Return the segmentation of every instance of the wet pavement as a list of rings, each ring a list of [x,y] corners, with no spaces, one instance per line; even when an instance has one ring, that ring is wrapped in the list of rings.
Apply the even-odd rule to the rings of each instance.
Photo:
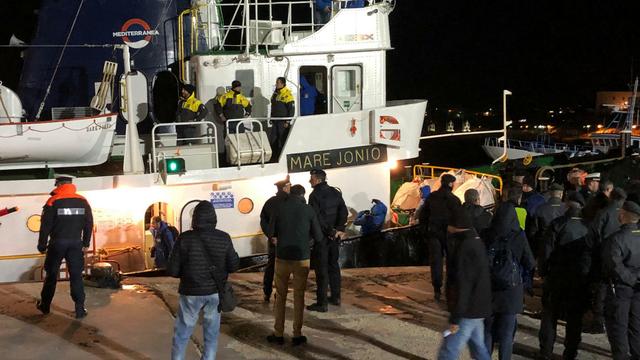
[[[305,312],[304,334],[310,339],[307,345],[292,347],[290,342],[292,302],[290,290],[288,301],[284,346],[270,345],[264,338],[272,332],[273,320],[271,304],[262,303],[262,273],[232,274],[232,280],[240,305],[234,312],[223,314],[218,350],[219,359],[435,359],[448,315],[441,305],[434,302],[426,267],[398,267],[343,270],[343,298],[341,307],[330,306],[327,313]],[[0,346],[2,359],[169,359],[174,317],[178,301],[177,278],[126,278],[122,290],[87,288],[88,317],[79,322],[73,318],[73,304],[69,296],[68,282],[59,283],[51,314],[43,317],[35,308],[35,300],[39,295],[41,283],[21,283],[0,285]],[[523,314],[520,319],[513,359],[533,359],[537,351],[537,335],[539,321]],[[610,359],[609,346],[604,335],[584,334],[579,359]],[[188,350],[187,359],[197,359],[202,345],[202,330],[197,327]],[[314,300],[314,283],[311,275],[306,296],[307,305]],[[558,343],[563,341],[564,327],[559,325]],[[560,359],[563,346],[556,344],[556,356]],[[460,358],[469,359],[466,353]]]

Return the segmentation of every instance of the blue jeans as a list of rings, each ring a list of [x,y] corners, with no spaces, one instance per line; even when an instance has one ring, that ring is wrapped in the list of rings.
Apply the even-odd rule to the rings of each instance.
[[[454,360],[459,358],[460,352],[465,345],[468,344],[473,358],[477,360],[490,360],[489,354],[485,346],[484,337],[484,319],[468,319],[464,318],[459,321],[459,331],[444,338],[438,354],[438,360]]]
[[[221,316],[218,310],[219,298],[218,293],[202,296],[194,296],[180,295],[179,306],[174,328],[174,332],[172,352],[172,360],[180,360],[184,359],[186,346],[192,334],[194,327],[198,320],[200,311],[204,309],[203,322],[204,344],[204,351],[201,359],[212,360],[216,358],[217,345],[219,333]]]
[[[493,315],[485,320],[485,339],[487,348],[490,354],[493,353],[493,347],[494,343],[498,343],[499,360],[507,360],[511,359],[513,349],[513,345],[517,324],[517,314],[495,313]]]

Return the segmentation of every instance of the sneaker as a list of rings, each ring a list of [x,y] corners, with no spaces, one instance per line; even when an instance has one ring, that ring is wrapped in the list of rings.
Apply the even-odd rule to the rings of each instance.
[[[44,315],[46,315],[50,313],[50,307],[43,304],[41,300],[38,300],[36,303],[36,308]]]
[[[77,306],[75,310],[75,315],[76,319],[81,319],[87,316],[88,314],[87,310],[83,307],[85,306]]]
[[[269,343],[271,343],[281,345],[285,344],[284,343],[284,337],[279,337],[274,335],[270,335],[266,338]]]
[[[327,305],[322,305],[318,303],[314,303],[314,304],[309,305],[305,308],[310,311],[323,312],[327,312],[328,310],[328,309]]]
[[[296,337],[293,337],[292,340],[292,344],[293,346],[297,346],[308,343],[307,342],[307,340],[306,336],[300,336]]]
[[[340,306],[341,305],[341,301],[340,298],[329,298],[328,300],[329,304],[336,306]]]
[[[264,303],[270,303],[270,299],[271,295],[269,294],[265,294],[263,298]]]

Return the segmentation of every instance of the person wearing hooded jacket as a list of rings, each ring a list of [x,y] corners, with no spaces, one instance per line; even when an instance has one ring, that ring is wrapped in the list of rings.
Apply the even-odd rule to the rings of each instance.
[[[447,303],[450,313],[449,324],[449,335],[444,338],[438,354],[438,360],[450,360],[457,359],[464,345],[468,344],[473,359],[486,360],[490,359],[485,343],[484,318],[491,316],[491,286],[487,254],[482,241],[473,228],[473,223],[467,211],[461,207],[457,207],[447,231],[455,244],[448,255],[453,259],[450,263],[447,291]]]
[[[450,219],[456,209],[461,206],[460,200],[453,194],[453,186],[456,180],[455,176],[448,174],[443,174],[440,179],[441,185],[439,189],[431,193],[425,202],[420,213],[419,223],[426,227],[429,251],[429,261],[431,272],[431,279],[434,290],[434,297],[436,301],[440,301],[441,297],[441,289],[443,281],[443,259],[447,253],[447,228]]]
[[[523,311],[524,285],[522,281],[515,286],[505,289],[498,289],[492,281],[492,315],[485,320],[485,340],[488,350],[492,354],[494,342],[498,344],[499,360],[506,360],[511,358],[513,347],[513,341],[517,324],[517,315]],[[532,272],[535,266],[535,261],[525,235],[520,226],[515,208],[521,197],[521,188],[515,187],[508,190],[508,200],[500,204],[493,218],[491,227],[487,231],[484,240],[488,248],[494,241],[506,240],[513,257],[518,263],[522,274]]]
[[[44,268],[46,273],[41,293],[41,298],[36,304],[37,309],[47,315],[50,311],[50,305],[54,296],[61,263],[64,258],[69,274],[71,296],[75,304],[75,318],[83,318],[88,314],[84,307],[85,295],[82,277],[82,272],[84,268],[84,252],[90,245],[93,227],[93,219],[91,207],[85,198],[76,193],[76,187],[72,183],[72,178],[66,176],[56,177],[55,188],[43,208],[37,248],[40,253],[46,253]]]
[[[277,182],[274,184],[277,188],[277,193],[266,201],[260,213],[260,225],[264,235],[269,234],[269,225],[272,219],[278,211],[280,206],[287,198],[291,188],[290,178],[288,174],[285,179]],[[263,284],[264,302],[268,303],[272,294],[276,251],[275,239],[271,237],[267,236],[268,248],[268,261],[264,271]]]
[[[540,262],[539,273],[544,279],[542,303],[543,307],[542,317],[539,334],[540,354],[540,359],[551,359],[556,338],[557,323],[559,319],[566,319],[566,334],[564,342],[565,348],[562,359],[576,359],[578,352],[578,347],[581,341],[582,323],[582,318],[589,305],[588,277],[591,266],[591,250],[588,246],[586,241],[588,230],[581,216],[582,205],[573,201],[568,201],[568,210],[563,216],[554,220],[547,231],[544,255]]]
[[[220,290],[224,288],[224,284],[217,284],[211,272],[212,266],[216,267],[226,281],[228,273],[235,272],[239,266],[239,258],[234,248],[229,234],[216,228],[217,218],[215,210],[209,201],[200,201],[195,207],[192,220],[192,230],[184,232],[179,236],[170,255],[167,270],[169,275],[180,278],[178,291],[180,295],[179,306],[174,327],[172,354],[172,360],[184,359],[185,350],[198,319],[201,311],[203,311],[204,350],[201,359],[215,359],[220,326],[219,295]]]
[[[364,236],[374,233],[379,232],[384,224],[387,212],[387,206],[378,199],[372,199],[373,204],[374,204],[370,210],[359,211],[353,223],[355,225],[361,226],[360,233]]]
[[[544,237],[552,221],[562,216],[567,211],[567,206],[562,200],[564,191],[564,187],[556,182],[549,186],[549,198],[544,204],[540,205],[536,211],[533,224],[534,229],[530,229],[533,234],[533,238],[529,240],[531,248],[536,258],[541,258],[543,251],[545,241]]]

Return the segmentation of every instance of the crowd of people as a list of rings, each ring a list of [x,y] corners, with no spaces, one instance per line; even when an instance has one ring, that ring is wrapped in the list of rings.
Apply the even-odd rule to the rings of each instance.
[[[452,193],[456,177],[443,173],[439,190],[427,193],[419,211],[419,224],[426,229],[434,297],[439,303],[445,296],[450,322],[439,352],[438,359],[455,359],[467,343],[475,359],[490,359],[495,346],[500,359],[511,359],[518,315],[523,312],[524,296],[533,296],[534,279],[542,279],[542,306],[539,339],[541,359],[552,359],[558,321],[566,321],[563,359],[577,359],[582,331],[607,333],[614,359],[639,359],[640,352],[640,182],[629,181],[627,189],[617,188],[609,181],[600,181],[600,174],[588,174],[584,185],[551,183],[543,193],[536,192],[536,179],[526,178],[512,182],[504,189],[502,200],[491,212],[479,205],[479,192],[471,188],[464,193],[464,204]],[[293,346],[308,342],[302,331],[304,311],[328,312],[330,305],[341,306],[341,275],[338,261],[340,239],[344,238],[348,212],[340,191],[327,183],[326,173],[321,168],[310,171],[311,192],[306,202],[304,186],[291,184],[289,177],[276,183],[277,193],[266,202],[260,214],[260,224],[269,244],[269,260],[264,273],[264,302],[269,303],[275,286],[274,329],[266,341],[283,345],[286,299],[290,281],[293,287]],[[151,229],[156,240],[156,262],[165,265],[169,274],[179,278],[179,306],[175,321],[172,358],[181,359],[200,312],[204,312],[205,358],[215,358],[220,322],[220,311],[228,274],[239,269],[239,259],[229,235],[218,229],[215,209],[209,201],[201,201],[193,210],[192,229],[179,235],[158,217],[152,219]],[[82,277],[84,265],[83,249],[89,246],[93,224],[91,208],[85,199],[77,193],[70,177],[59,177],[43,211],[38,250],[46,254],[45,265],[46,275],[37,309],[44,314],[49,313],[61,261],[66,260],[77,319],[87,315]],[[382,202],[374,199],[372,210],[359,212],[355,219],[362,227],[363,235],[378,231],[387,209]],[[305,307],[304,296],[310,269],[315,270],[316,302]]]
[[[466,343],[475,359],[490,359],[493,350],[497,345],[499,359],[510,359],[517,327],[517,315],[522,313],[525,294],[533,295],[534,277],[542,280],[542,307],[539,334],[539,359],[552,359],[558,320],[566,321],[563,359],[576,359],[583,330],[607,333],[614,359],[640,359],[640,230],[638,226],[640,212],[638,184],[630,183],[628,192],[615,186],[609,181],[601,181],[599,172],[586,175],[584,186],[572,180],[566,187],[556,183],[550,184],[544,194],[536,192],[536,180],[528,176],[513,182],[505,189],[502,200],[491,213],[477,204],[478,194],[474,189],[467,190],[463,205],[452,192],[456,178],[448,173],[441,176],[441,187],[427,197],[419,213],[420,224],[427,229],[432,283],[436,301],[441,301],[443,284],[451,322],[440,349],[438,359],[456,359]],[[590,320],[586,330],[583,325],[583,318]],[[446,279],[443,283],[443,266],[446,266]]]

